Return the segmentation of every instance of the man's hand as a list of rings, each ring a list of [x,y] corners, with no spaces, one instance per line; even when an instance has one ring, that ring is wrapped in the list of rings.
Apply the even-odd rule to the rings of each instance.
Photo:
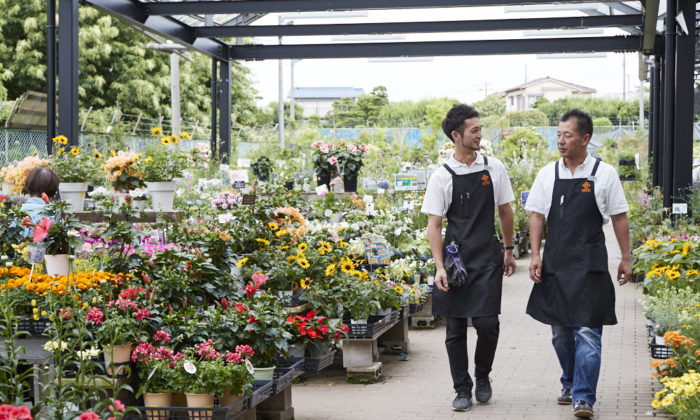
[[[436,271],[434,282],[438,289],[444,292],[448,292],[449,290],[449,286],[447,280],[447,274],[445,269],[443,268],[438,268]]]
[[[534,254],[533,252],[529,269],[529,276],[531,280],[535,283],[540,283],[541,281],[542,262],[539,254]]]
[[[515,271],[516,265],[516,263],[512,253],[513,252],[509,250],[505,252],[504,261],[504,275],[507,277],[511,276]]]
[[[619,285],[622,286],[630,280],[632,275],[632,271],[630,261],[622,260],[619,265],[618,268],[617,280]]]

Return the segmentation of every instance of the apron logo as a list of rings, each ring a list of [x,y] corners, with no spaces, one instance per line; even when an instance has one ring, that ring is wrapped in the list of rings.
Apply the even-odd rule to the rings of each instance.
[[[481,176],[482,184],[483,185],[485,186],[490,184],[490,180],[488,175],[486,174],[485,174]]]
[[[591,192],[591,188],[590,190],[591,184],[587,181],[582,184],[582,188],[581,192]]]

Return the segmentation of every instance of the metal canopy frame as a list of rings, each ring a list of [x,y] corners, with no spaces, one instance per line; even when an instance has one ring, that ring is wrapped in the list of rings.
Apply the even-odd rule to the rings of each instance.
[[[136,0],[57,0],[59,4],[59,44],[76,47],[59,57],[61,96],[59,103],[59,133],[64,134],[73,142],[77,141],[78,56],[77,49],[77,2],[95,7],[142,31],[163,37],[212,57],[212,146],[218,145],[218,157],[227,163],[225,152],[230,144],[231,60],[472,55],[586,52],[624,52],[643,51],[651,63],[649,129],[653,183],[664,187],[664,205],[683,200],[682,193],[690,184],[692,149],[693,69],[699,64],[695,52],[698,47],[695,30],[700,30],[700,15],[696,16],[695,2],[688,0],[666,0],[665,31],[657,33],[660,0],[620,1],[597,2],[590,0],[261,0],[182,1]],[[522,19],[430,21],[321,25],[250,25],[268,13],[483,7],[490,6],[524,6],[533,9],[541,5],[556,5],[567,11],[575,11],[583,3],[597,3],[605,6],[581,10],[589,16],[555,17]],[[360,43],[328,44],[241,45],[241,37],[262,36],[270,37],[402,33],[440,33],[585,28],[618,28],[629,34],[624,36],[456,41]],[[676,11],[683,11],[690,34],[683,34],[675,20]],[[231,45],[218,38],[234,38],[239,41]],[[219,136],[217,141],[217,108]]]

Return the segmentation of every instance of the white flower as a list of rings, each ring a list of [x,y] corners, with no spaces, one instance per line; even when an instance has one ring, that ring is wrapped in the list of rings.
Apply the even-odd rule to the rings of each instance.
[[[148,198],[149,194],[148,190],[145,188],[136,188],[138,189],[131,190],[130,189],[129,194],[132,198],[137,199],[144,199]]]
[[[98,357],[100,353],[99,349],[94,347],[90,347],[90,348],[84,351],[77,351],[77,355],[81,360],[85,360]]]
[[[65,341],[59,341],[61,342],[51,340],[45,343],[43,347],[47,352],[53,352],[58,349],[60,348],[61,351],[65,351],[67,349],[68,345]]]
[[[88,194],[90,197],[95,198],[97,199],[106,197],[109,195],[109,191],[104,187],[100,186],[93,189],[93,191]]]
[[[232,214],[230,213],[225,213],[220,215],[219,215],[218,219],[219,223],[224,224],[226,224],[234,218]]]
[[[77,238],[75,237],[79,237],[79,232],[75,230],[70,230],[67,232],[67,236]]]

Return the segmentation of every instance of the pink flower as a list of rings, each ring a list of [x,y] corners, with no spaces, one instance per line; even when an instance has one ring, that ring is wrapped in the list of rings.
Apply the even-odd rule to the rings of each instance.
[[[240,363],[242,359],[242,357],[240,353],[236,352],[232,353],[233,352],[227,352],[226,358],[226,362],[229,363]]]
[[[144,308],[140,309],[139,309],[137,313],[136,318],[139,321],[141,321],[145,319],[149,319],[150,317],[150,312],[148,309]]]
[[[329,148],[328,145],[324,144],[319,147],[319,150],[323,153],[327,153],[329,152]]]
[[[153,358],[156,360],[172,360],[173,358],[173,351],[165,347],[161,346],[153,353]]]
[[[171,338],[167,332],[163,330],[159,330],[154,335],[154,339],[157,341],[168,342],[172,339]]]
[[[353,144],[349,144],[351,145],[348,145],[348,149],[349,151],[354,153],[357,152],[358,148]]]
[[[93,323],[98,325],[102,324],[104,316],[104,315],[100,309],[96,307],[92,307],[88,312],[86,316],[86,320]]]
[[[325,190],[321,192],[321,195],[324,196],[328,194],[329,193],[328,190]]]
[[[234,348],[236,352],[242,354],[240,355],[245,355],[248,357],[253,357],[255,353],[252,348],[249,345],[246,344],[242,345],[238,345]]]
[[[323,144],[323,142],[321,141],[317,141],[315,142],[310,146],[313,148],[318,148],[322,146]]]
[[[330,165],[334,165],[336,164],[338,160],[337,157],[334,156],[330,156],[327,160]]]
[[[79,416],[79,420],[101,420],[99,416],[95,413],[91,411],[86,411]]]
[[[132,362],[145,362],[151,359],[151,355],[154,350],[153,346],[147,342],[140,342],[137,346],[132,352],[131,357]]]
[[[354,200],[359,198],[357,197],[359,197],[357,193],[353,193],[354,194],[350,197]]]
[[[364,145],[360,145],[360,148],[365,155],[369,154],[370,149],[369,148],[368,146],[363,144]]]
[[[270,277],[258,272],[255,273],[251,275],[254,283],[256,287],[259,287],[266,282],[266,280]]]
[[[0,405],[0,420],[16,420],[32,420],[31,413],[27,406],[21,405],[15,407],[15,406],[8,404]]]
[[[47,218],[43,218],[35,227],[33,235],[33,239],[35,243],[38,243],[46,237],[50,228],[52,224],[51,219]]]
[[[125,406],[120,400],[116,399],[114,401],[114,408],[111,404],[109,407],[109,408],[111,411],[115,411],[115,409],[118,411],[123,411],[125,410]]]

